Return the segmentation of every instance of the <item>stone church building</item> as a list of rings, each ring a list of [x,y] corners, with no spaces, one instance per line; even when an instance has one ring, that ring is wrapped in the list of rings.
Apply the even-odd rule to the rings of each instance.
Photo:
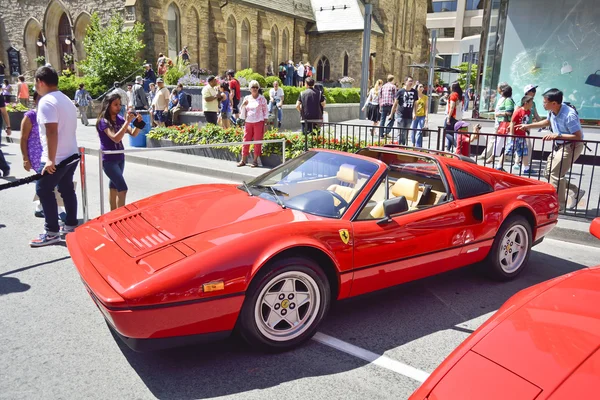
[[[192,63],[219,73],[229,69],[239,70],[250,67],[263,75],[276,68],[281,61],[308,62],[317,68],[317,79],[321,81],[337,80],[343,76],[350,76],[357,80],[354,86],[360,85],[363,26],[364,22],[364,2],[359,0],[73,0],[0,0],[0,57],[7,66],[19,64],[22,73],[31,75],[42,59],[63,70],[84,57],[83,40],[91,13],[98,12],[103,21],[107,21],[112,12],[122,12],[128,26],[138,21],[145,25],[144,41],[146,45],[144,59],[154,63],[160,51],[174,58],[185,45],[189,49]],[[369,70],[370,80],[382,78],[391,73],[397,76],[403,76],[412,72],[418,77],[420,73],[407,67],[410,63],[426,62],[429,49],[426,21],[428,0],[372,0],[373,12]]]

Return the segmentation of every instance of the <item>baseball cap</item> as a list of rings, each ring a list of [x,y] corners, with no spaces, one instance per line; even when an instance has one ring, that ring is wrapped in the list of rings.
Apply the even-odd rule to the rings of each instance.
[[[454,130],[457,131],[458,131],[462,128],[468,127],[470,125],[467,122],[463,121],[458,121],[454,126]]]
[[[530,84],[526,86],[525,85],[524,92],[525,94],[537,88],[539,86]]]
[[[157,78],[156,83],[164,83],[164,82],[163,78]]]

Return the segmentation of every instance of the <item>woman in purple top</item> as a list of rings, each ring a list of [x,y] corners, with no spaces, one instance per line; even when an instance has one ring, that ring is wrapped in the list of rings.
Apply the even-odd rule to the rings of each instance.
[[[26,112],[21,124],[21,138],[20,145],[23,158],[23,166],[26,171],[30,171],[32,169],[37,173],[41,173],[41,162],[42,148],[37,121],[37,112],[35,108]],[[39,96],[37,92],[32,93],[35,106],[38,104]]]
[[[133,128],[129,125],[136,117],[136,113],[128,112],[126,121],[120,114],[121,108],[121,96],[117,93],[112,93],[105,98],[102,105],[102,110],[97,120],[96,126],[99,137],[102,150],[123,150],[122,138],[127,133],[135,137],[138,133],[140,128]],[[109,179],[109,186],[110,192],[109,199],[111,210],[124,206],[126,199],[126,194],[128,189],[123,176],[125,158],[123,154],[102,154],[103,166],[103,170]],[[137,118],[140,122],[143,118],[138,113]]]

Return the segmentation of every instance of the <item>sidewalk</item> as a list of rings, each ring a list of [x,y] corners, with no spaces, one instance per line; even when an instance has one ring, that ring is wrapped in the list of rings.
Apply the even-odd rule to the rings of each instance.
[[[138,154],[126,154],[126,161],[134,163],[220,178],[238,182],[251,180],[269,170],[268,168],[237,167],[236,162],[227,161],[163,150],[157,150]],[[589,222],[574,220],[561,216],[557,226],[548,237],[565,241],[600,247],[600,241],[589,234]],[[86,148],[86,154],[98,156],[100,146],[95,127],[95,119],[90,119],[90,125],[86,127],[78,121],[77,137],[79,146]],[[20,131],[14,131],[11,136],[15,143],[20,143]],[[367,126],[369,121],[353,120],[345,123],[359,123]],[[132,148],[128,140],[123,141],[125,149]],[[100,167],[88,164],[87,169]],[[431,125],[438,119],[434,119],[429,121]],[[489,128],[482,130],[488,132]],[[490,132],[494,130],[492,125]]]

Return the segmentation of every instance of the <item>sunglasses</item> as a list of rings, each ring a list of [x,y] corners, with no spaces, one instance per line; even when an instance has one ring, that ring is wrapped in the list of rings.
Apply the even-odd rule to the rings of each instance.
[[[251,87],[251,89],[259,89],[259,87]]]

